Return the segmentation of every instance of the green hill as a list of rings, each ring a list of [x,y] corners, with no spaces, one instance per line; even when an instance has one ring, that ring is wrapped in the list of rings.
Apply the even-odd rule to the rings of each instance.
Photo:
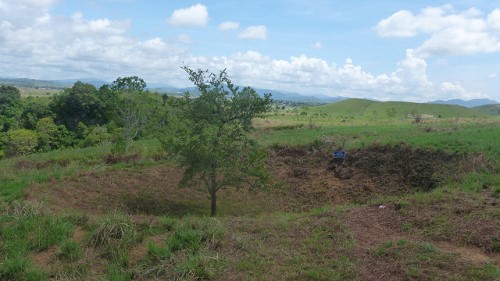
[[[479,117],[486,117],[485,113],[475,109],[471,109],[455,105],[418,103],[404,102],[381,102],[363,99],[349,99],[339,102],[310,108],[310,112],[315,113],[337,114],[342,115],[379,119],[388,118],[406,118],[421,115],[427,118],[435,117],[438,118],[453,118],[460,117],[464,118]]]
[[[477,111],[481,112],[485,114],[494,115],[500,115],[500,104],[492,104],[488,105],[485,105],[472,108]]]
[[[333,113],[349,115],[360,116],[364,115],[368,108],[373,105],[380,102],[369,100],[363,99],[359,99],[351,98],[353,99],[348,99],[338,102],[328,104],[310,108],[311,112],[320,113]]]

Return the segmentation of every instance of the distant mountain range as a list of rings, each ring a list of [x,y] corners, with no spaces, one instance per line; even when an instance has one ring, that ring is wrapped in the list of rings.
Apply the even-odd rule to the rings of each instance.
[[[495,104],[499,104],[499,102],[493,100],[487,99],[474,99],[466,101],[461,99],[453,99],[449,100],[438,100],[427,103],[436,104],[444,104],[457,105],[466,107],[470,108],[479,106]]]
[[[91,84],[98,88],[105,84],[110,84],[110,82],[95,78],[70,79],[60,80],[41,80],[25,78],[0,78],[0,84],[3,84],[22,87],[41,88],[64,89],[72,86],[75,82],[80,81]],[[276,101],[283,101],[304,103],[313,104],[321,104],[338,102],[348,99],[348,97],[339,96],[334,97],[318,94],[313,96],[311,95],[304,95],[297,93],[275,90],[254,88],[258,94],[262,95],[266,93],[272,93],[272,98]],[[427,102],[431,104],[444,104],[457,105],[467,107],[475,107],[485,105],[499,104],[499,102],[488,99],[475,99],[466,101],[459,99],[452,99],[450,100],[439,100]],[[160,83],[150,83],[148,88],[153,91],[156,91],[160,93],[167,93],[177,95],[181,95],[186,92],[189,92],[196,96],[197,90],[195,87],[179,88]]]

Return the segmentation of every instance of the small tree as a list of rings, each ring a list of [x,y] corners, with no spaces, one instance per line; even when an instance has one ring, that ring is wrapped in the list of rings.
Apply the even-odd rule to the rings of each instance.
[[[120,77],[111,84],[111,89],[119,94],[117,110],[118,117],[123,124],[123,141],[125,142],[124,147],[125,152],[127,153],[132,145],[133,140],[138,134],[142,125],[145,121],[146,111],[147,109],[143,106],[143,102],[141,100],[141,95],[146,87],[146,84],[144,80],[136,76],[120,78]]]
[[[270,95],[260,97],[251,87],[245,87],[241,91],[230,81],[225,70],[218,75],[200,70],[196,71],[183,67],[201,94],[198,98],[192,99],[187,93],[182,99],[178,100],[168,124],[168,132],[162,141],[165,149],[180,156],[181,163],[185,170],[181,186],[192,184],[196,186],[203,185],[211,197],[211,215],[216,216],[217,196],[217,191],[225,187],[239,187],[243,185],[256,186],[262,184],[267,178],[265,167],[265,154],[254,141],[249,138],[248,133],[253,129],[251,121],[255,117],[269,110],[271,105]]]

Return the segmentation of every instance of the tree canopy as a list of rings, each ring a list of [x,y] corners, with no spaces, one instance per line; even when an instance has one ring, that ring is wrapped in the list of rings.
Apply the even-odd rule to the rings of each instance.
[[[184,67],[190,79],[199,90],[200,96],[192,99],[188,93],[178,101],[170,118],[167,132],[163,139],[163,145],[165,149],[180,156],[182,165],[186,168],[181,185],[186,186],[190,184],[201,185],[205,187],[211,198],[211,215],[216,216],[217,196],[218,190],[225,187],[239,187],[243,185],[258,186],[265,182],[267,175],[264,164],[265,154],[249,136],[252,129],[252,119],[269,110],[272,102],[270,94],[261,97],[251,87],[246,87],[241,90],[231,82],[225,70],[217,74],[202,70],[194,70]]]

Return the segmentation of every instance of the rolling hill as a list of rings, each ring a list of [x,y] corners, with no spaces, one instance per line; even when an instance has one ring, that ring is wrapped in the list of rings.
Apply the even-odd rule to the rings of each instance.
[[[376,119],[391,118],[406,118],[421,115],[425,118],[432,118],[430,117],[443,118],[470,117],[483,117],[487,114],[483,111],[463,107],[457,105],[437,104],[402,102],[384,102],[362,99],[348,99],[342,101],[316,107],[311,107],[310,111],[314,113],[334,113],[349,116],[363,117]]]
[[[500,104],[491,104],[487,105],[484,105],[472,108],[475,110],[486,114],[493,115],[500,115]]]
[[[468,100],[456,99],[452,99],[450,100],[438,100],[430,102],[428,103],[435,104],[445,104],[458,105],[471,108],[480,106],[485,105],[494,104],[498,104],[498,102],[490,99],[476,99]]]

